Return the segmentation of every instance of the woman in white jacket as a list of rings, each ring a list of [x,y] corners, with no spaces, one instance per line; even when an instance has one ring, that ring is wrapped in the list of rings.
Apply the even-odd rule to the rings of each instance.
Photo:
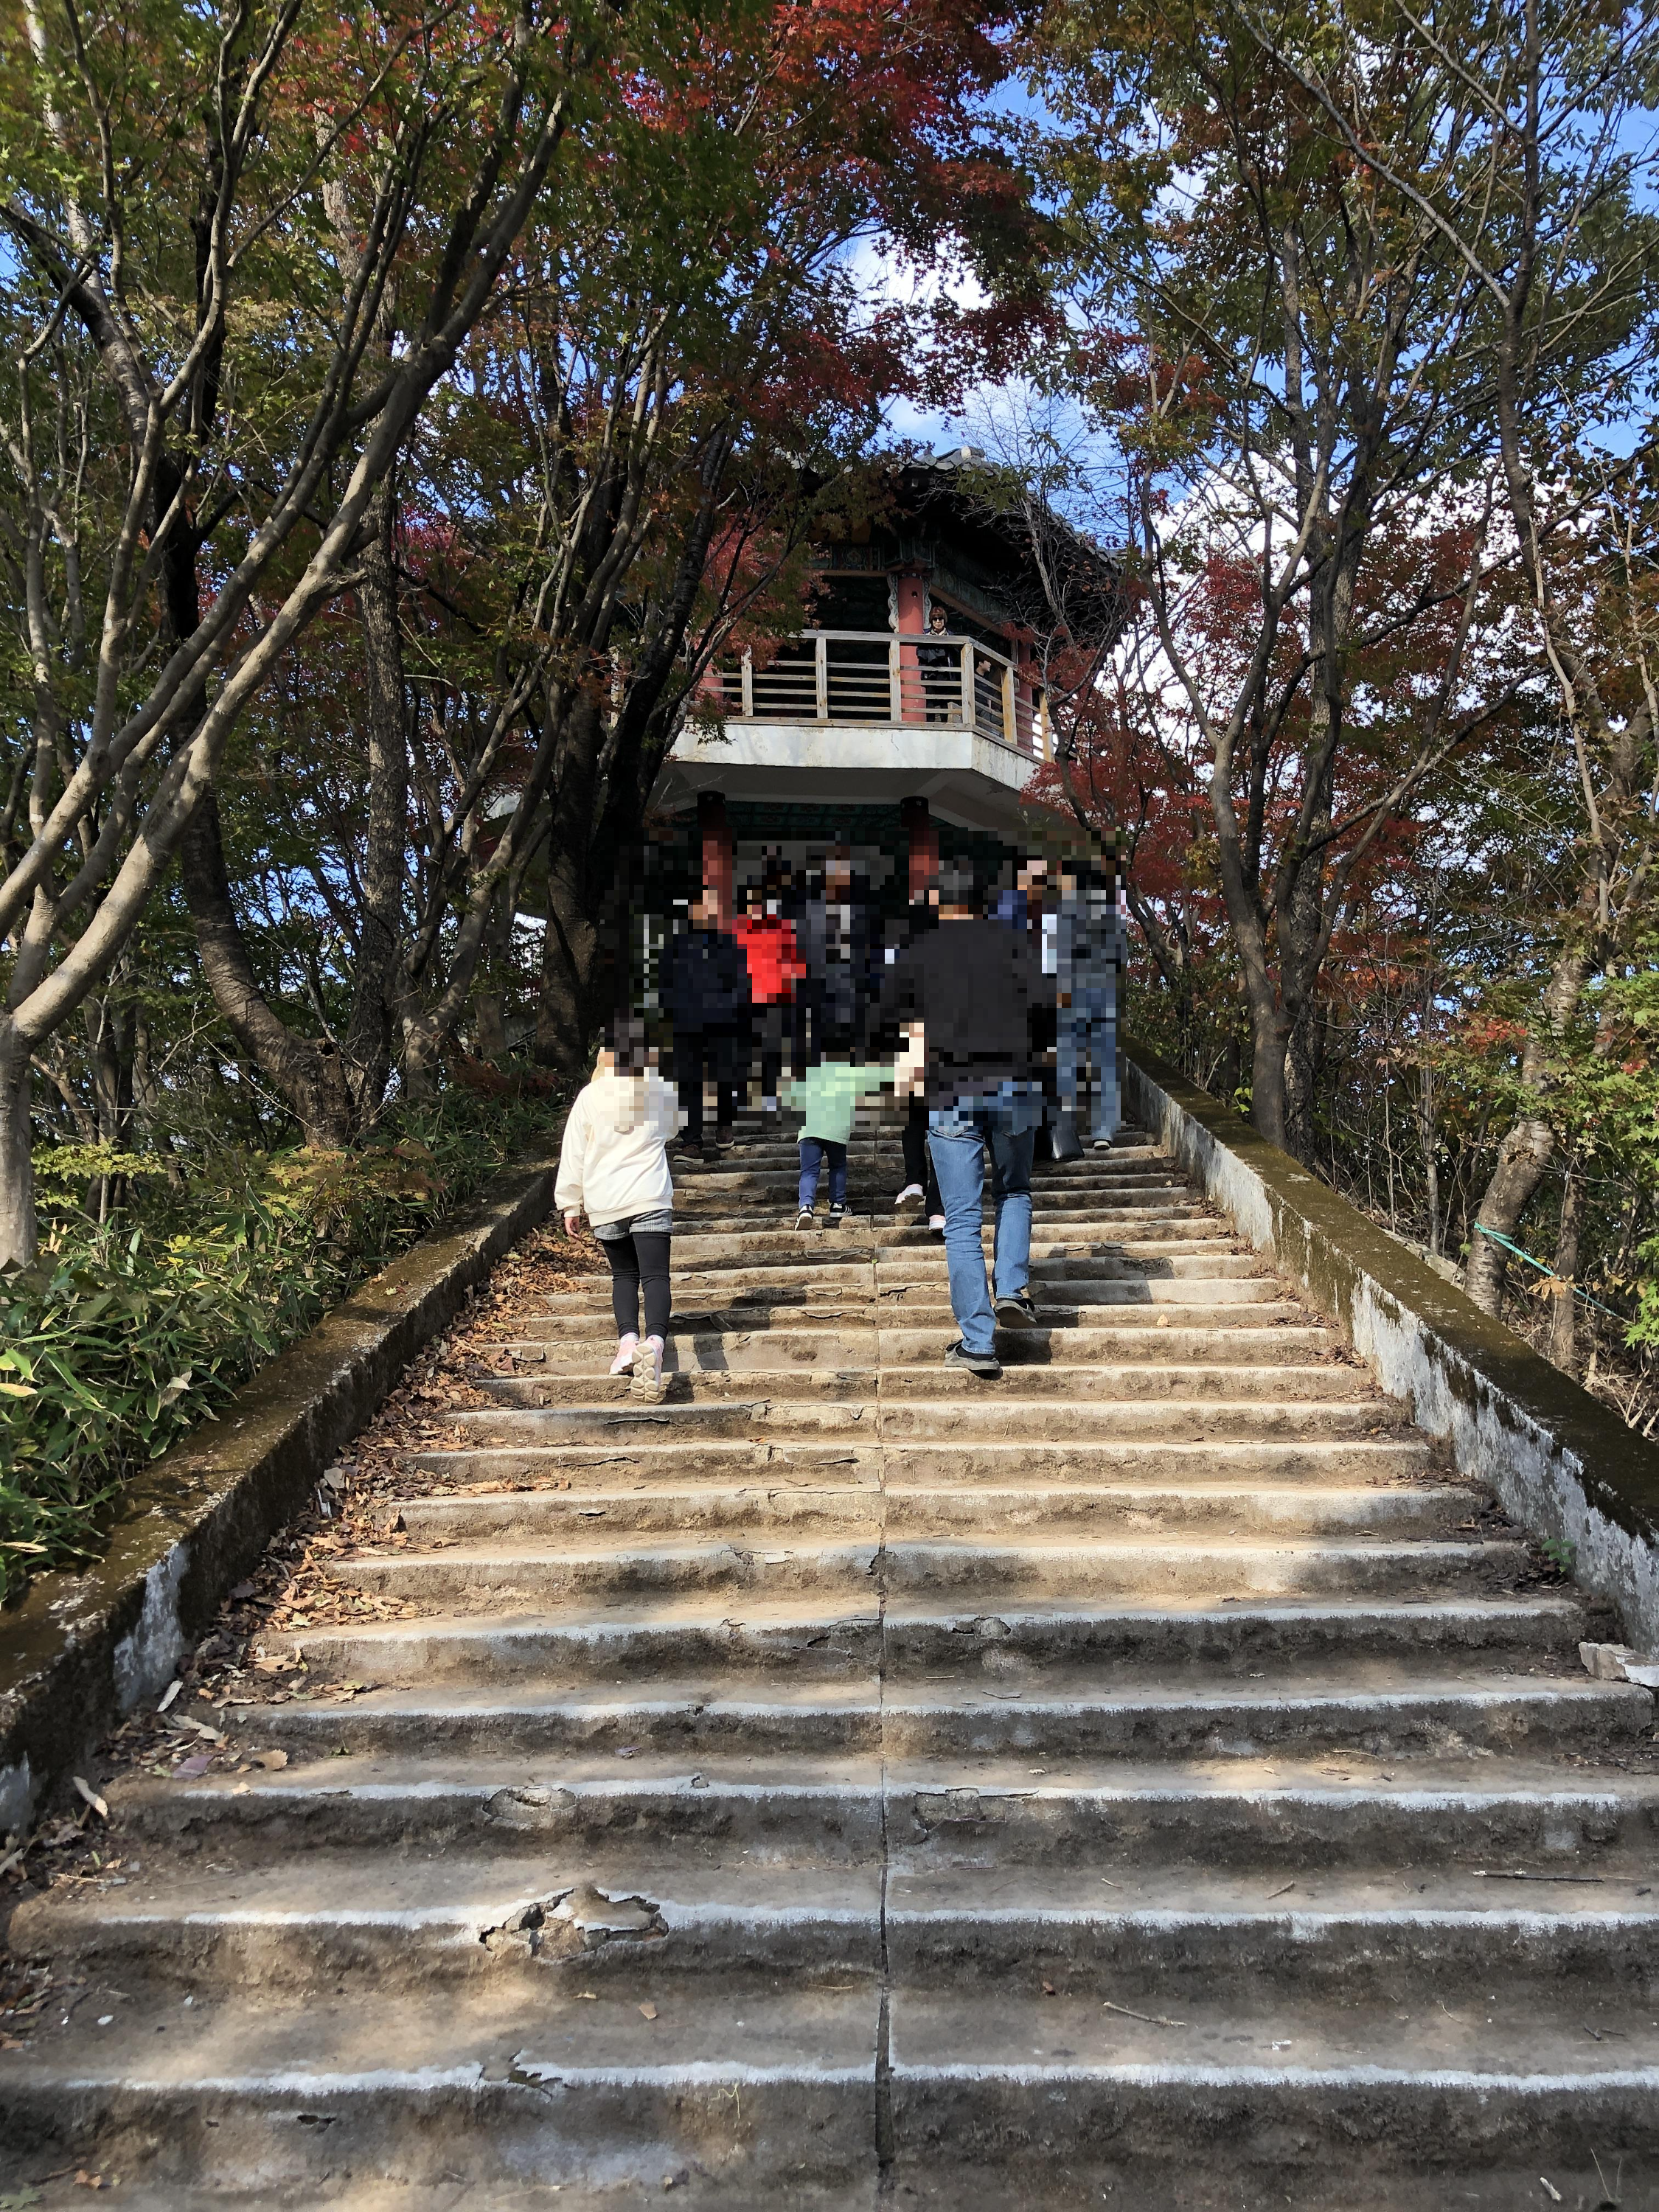
[[[665,1396],[662,1358],[671,1310],[670,1267],[673,1188],[665,1148],[683,1121],[675,1088],[660,1079],[640,1023],[619,1022],[598,1060],[592,1079],[577,1097],[567,1119],[556,1187],[556,1204],[573,1237],[585,1212],[610,1263],[618,1345],[611,1375],[632,1375],[630,1396],[653,1403]],[[639,1339],[641,1290],[643,1293],[645,1338]]]

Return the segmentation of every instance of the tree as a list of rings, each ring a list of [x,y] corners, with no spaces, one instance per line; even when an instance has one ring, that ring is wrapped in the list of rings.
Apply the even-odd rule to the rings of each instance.
[[[1504,1247],[1547,1169],[1556,1140],[1547,1107],[1555,1041],[1571,1023],[1584,987],[1638,919],[1650,891],[1655,811],[1648,798],[1656,719],[1644,652],[1629,644],[1610,655],[1595,600],[1578,589],[1584,524],[1634,544],[1620,512],[1632,471],[1604,465],[1595,433],[1624,426],[1659,355],[1653,288],[1659,232],[1646,204],[1659,161],[1650,69],[1659,12],[1651,3],[1586,11],[1525,0],[1519,9],[1456,1],[1410,23],[1414,64],[1455,123],[1437,162],[1413,168],[1359,122],[1340,83],[1309,49],[1295,56],[1277,30],[1260,33],[1365,173],[1404,198],[1479,289],[1484,306],[1499,476],[1542,653],[1574,750],[1584,801],[1583,866],[1527,1034],[1521,1072],[1522,1097],[1482,1200],[1467,1285],[1478,1304],[1497,1312],[1508,1264]],[[1630,605],[1615,580],[1614,604]]]
[[[392,787],[407,757],[413,851],[385,1000],[395,1018],[404,1083],[430,1084],[527,884],[547,890],[538,1056],[568,1068],[581,1056],[605,992],[605,923],[617,913],[651,785],[712,659],[763,600],[805,591],[806,534],[878,424],[881,398],[915,379],[927,333],[900,316],[866,314],[848,258],[852,243],[878,233],[921,252],[948,234],[973,249],[988,284],[1027,266],[1012,250],[1028,221],[1021,180],[975,118],[978,101],[1004,69],[990,25],[924,0],[874,16],[854,8],[806,12],[769,0],[735,0],[710,20],[667,15],[641,30],[618,100],[584,139],[579,187],[527,227],[500,293],[421,425],[399,471],[398,624],[381,625],[380,689],[404,696]],[[313,895],[362,963],[351,835],[318,851]],[[278,1090],[322,1048],[265,998],[258,1063]],[[360,1086],[359,1123],[378,1107],[372,1086]]]
[[[1266,1134],[1309,1153],[1319,981],[1364,870],[1440,763],[1509,696],[1470,670],[1470,641],[1492,555],[1484,517],[1489,447],[1475,433],[1491,399],[1489,302],[1404,181],[1432,170],[1468,123],[1454,78],[1423,70],[1419,37],[1404,10],[1301,9],[1276,17],[1272,38],[1240,8],[1088,4],[1067,11],[1046,82],[1074,134],[1060,167],[1073,192],[1078,267],[1075,337],[1066,366],[1123,455],[1123,533],[1164,678],[1172,678],[1203,750],[1218,874],[1250,1018],[1252,1116]],[[1364,672],[1424,622],[1440,629],[1436,675],[1403,714],[1378,714]],[[1354,121],[1345,136],[1301,67],[1310,52]],[[1350,139],[1389,149],[1386,173],[1356,158]]]
[[[88,39],[75,0],[23,0],[0,66],[4,225],[14,246],[0,283],[7,350],[8,583],[26,681],[9,781],[16,793],[0,908],[9,971],[0,1031],[0,1260],[27,1259],[36,1241],[28,1139],[33,1057],[112,971],[209,792],[231,731],[316,613],[357,576],[376,494],[420,410],[488,301],[611,34],[607,18],[544,18],[525,0],[505,27],[434,9],[349,22],[305,19],[301,0],[233,0],[218,15],[142,6],[116,34]],[[357,185],[361,234],[349,280],[330,283],[323,193],[343,174]],[[406,346],[389,362],[371,341],[392,287],[403,295]]]

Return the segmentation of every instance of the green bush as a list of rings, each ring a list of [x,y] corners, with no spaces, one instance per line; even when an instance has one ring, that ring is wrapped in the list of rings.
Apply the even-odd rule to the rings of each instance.
[[[193,1164],[184,1192],[174,1192],[156,1158],[58,1146],[38,1161],[49,1231],[36,1264],[0,1276],[0,1601],[17,1595],[32,1571],[94,1558],[125,1482],[198,1424],[214,1417],[252,1373],[445,1214],[471,1197],[507,1158],[551,1149],[562,1111],[546,1097],[481,1099],[458,1090],[431,1108],[404,1109],[373,1145],[348,1154],[297,1150],[266,1156],[232,1151]],[[111,1221],[99,1227],[70,1205],[93,1178],[119,1176],[130,1196]]]

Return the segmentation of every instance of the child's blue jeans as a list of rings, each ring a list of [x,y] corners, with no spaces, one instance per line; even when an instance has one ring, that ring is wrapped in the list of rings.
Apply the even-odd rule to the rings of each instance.
[[[818,1184],[821,1163],[829,1168],[829,1200],[832,1206],[844,1205],[848,1182],[848,1149],[846,1144],[804,1135],[799,1140],[799,1207],[809,1211],[814,1205]]]

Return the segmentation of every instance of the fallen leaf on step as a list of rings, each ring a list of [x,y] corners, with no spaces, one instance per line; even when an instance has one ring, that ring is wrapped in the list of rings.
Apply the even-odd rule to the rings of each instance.
[[[107,1820],[108,1810],[105,1799],[92,1789],[79,1775],[72,1777],[73,1786],[84,1802],[103,1820]]]
[[[253,1753],[249,1762],[255,1766],[270,1771],[279,1771],[286,1767],[289,1762],[289,1754],[285,1750],[274,1749]]]
[[[157,1713],[165,1713],[180,1692],[182,1686],[182,1680],[175,1677],[164,1692],[156,1707]]]
[[[1540,2175],[1540,2183],[1551,2202],[1558,2203],[1564,2202],[1563,2195],[1547,2178]]]
[[[1052,1996],[1056,1994],[1054,1984],[1044,1979],[1041,1984],[1043,1996]]]
[[[210,1753],[193,1753],[172,1771],[179,1778],[195,1778],[205,1773],[210,1764]]]
[[[579,1999],[587,2001],[597,2001],[597,1992],[585,1990],[577,1993]]]
[[[642,2016],[648,2021],[653,2021],[659,2017],[658,2009],[653,2003],[647,2002],[640,2003],[637,2008]]]

